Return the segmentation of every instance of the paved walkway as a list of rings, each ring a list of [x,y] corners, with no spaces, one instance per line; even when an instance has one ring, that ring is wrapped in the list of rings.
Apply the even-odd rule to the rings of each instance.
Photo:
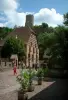
[[[9,88],[11,86],[13,86],[17,84],[16,78],[17,77],[13,75],[13,70],[7,70],[9,71],[1,72],[0,73],[0,91],[4,89]],[[21,71],[17,70],[18,74],[19,74],[19,72]]]
[[[51,79],[53,80],[49,80],[47,83],[47,81],[42,83],[44,84],[40,86],[38,86],[36,81],[34,81],[35,86],[36,84],[34,92],[28,92],[28,94],[29,100],[68,100],[68,95],[67,97],[68,93],[67,95],[68,87],[67,88],[68,84],[68,80],[66,78],[65,80],[63,79],[64,80],[58,79]],[[8,99],[7,99],[9,92],[11,92],[19,88],[21,86],[17,83],[16,78],[17,77],[13,75],[13,70],[8,70],[10,71],[0,72],[0,100],[10,100]],[[18,69],[18,75],[20,71]],[[11,99],[14,100],[18,100],[16,99]]]

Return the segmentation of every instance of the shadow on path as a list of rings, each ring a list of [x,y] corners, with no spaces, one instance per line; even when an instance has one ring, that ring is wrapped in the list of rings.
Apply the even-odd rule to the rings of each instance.
[[[56,79],[56,80],[53,84],[46,88],[43,89],[45,90],[43,90],[35,95],[35,96],[32,97],[28,100],[68,100],[68,92],[67,94],[68,90],[68,79]]]

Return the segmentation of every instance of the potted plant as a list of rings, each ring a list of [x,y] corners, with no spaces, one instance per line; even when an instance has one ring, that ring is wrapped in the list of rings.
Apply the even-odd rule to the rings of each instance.
[[[28,88],[28,92],[30,92],[34,91],[34,89],[33,78],[35,75],[35,71],[34,70],[30,68],[28,71],[29,75],[29,81]]]
[[[43,71],[44,81],[47,81],[49,79],[48,76],[49,74],[49,70],[47,66]]]
[[[28,98],[28,96],[26,92],[27,92],[28,84],[28,80],[27,73],[25,72],[23,73],[22,71],[21,74],[17,76],[17,80],[20,84],[21,87],[20,88],[18,92],[18,100],[27,100]]]
[[[37,72],[38,81],[38,85],[42,85],[43,73],[43,72],[42,68],[39,68]]]

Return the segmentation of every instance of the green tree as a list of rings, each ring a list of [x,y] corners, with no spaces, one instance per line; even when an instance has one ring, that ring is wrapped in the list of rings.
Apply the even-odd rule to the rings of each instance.
[[[24,47],[24,42],[22,41],[18,38],[17,39],[14,37],[11,37],[7,38],[7,39],[2,49],[1,53],[2,57],[9,57],[13,54],[17,54],[20,59],[22,57],[26,55],[25,54],[24,50],[25,52]]]
[[[0,27],[0,40],[1,38],[4,39],[13,29],[12,28],[4,27]]]
[[[43,59],[44,52],[45,52],[47,48],[49,48],[55,43],[56,39],[56,37],[54,33],[40,33],[37,37],[39,47],[40,53],[40,58]]]
[[[64,23],[67,27],[68,25],[68,11],[65,15],[64,13]]]
[[[52,67],[54,68],[55,65],[59,65],[61,67],[66,69],[66,66],[68,65],[67,61],[68,62],[68,28],[66,28],[62,26],[58,26],[58,27],[57,26],[55,31],[55,35],[56,35],[56,43],[54,45],[52,45],[52,47],[50,48],[50,55],[51,55],[51,57],[49,61],[49,67],[53,68]],[[66,65],[67,64],[67,65]]]
[[[46,23],[42,23],[41,27],[44,28],[48,28],[48,24]]]
[[[47,32],[49,33],[53,33],[55,29],[56,28],[50,27],[49,26]]]
[[[44,33],[48,31],[48,24],[47,23],[43,23],[40,25],[35,25],[33,28],[33,29],[37,34],[42,33]]]

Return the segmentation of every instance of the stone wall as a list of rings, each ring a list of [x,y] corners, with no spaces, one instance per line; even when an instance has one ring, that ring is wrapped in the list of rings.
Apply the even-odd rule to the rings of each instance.
[[[37,64],[38,66],[39,62],[39,51],[36,37],[35,35],[31,34],[30,39],[29,37],[28,43],[26,47],[27,48],[26,51],[27,49],[26,54],[26,66],[27,66],[30,67],[28,66],[32,67],[34,65],[32,64]]]

